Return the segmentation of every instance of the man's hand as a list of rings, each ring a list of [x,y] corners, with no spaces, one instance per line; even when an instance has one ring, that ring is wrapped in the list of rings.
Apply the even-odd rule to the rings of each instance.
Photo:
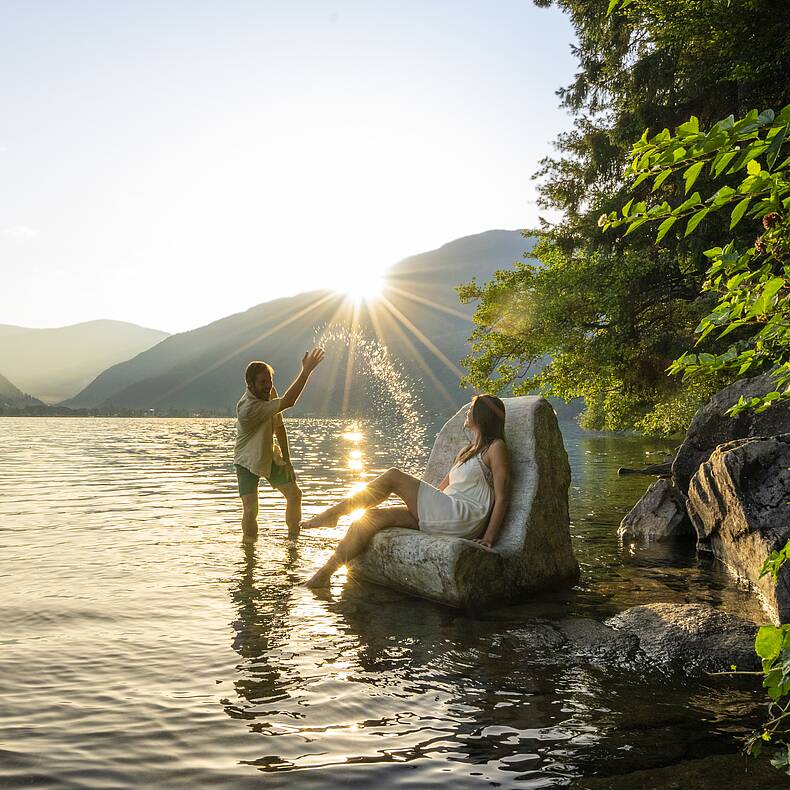
[[[317,347],[305,353],[302,359],[302,368],[305,373],[311,373],[320,363],[323,360],[325,353],[322,348]]]

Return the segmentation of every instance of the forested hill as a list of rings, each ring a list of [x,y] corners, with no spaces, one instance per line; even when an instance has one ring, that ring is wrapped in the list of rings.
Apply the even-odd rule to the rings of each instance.
[[[11,409],[19,409],[31,406],[44,406],[41,401],[23,392],[4,376],[0,374],[0,409],[10,408]]]
[[[382,300],[360,304],[356,312],[359,336],[350,370],[347,363],[353,342],[338,335],[354,323],[354,304],[343,295],[330,292],[311,292],[267,302],[194,330],[172,336],[128,361],[111,367],[65,405],[74,408],[154,409],[157,413],[199,411],[230,414],[243,388],[243,370],[251,359],[263,359],[274,365],[281,392],[297,373],[302,352],[313,344],[322,328],[334,321],[336,339],[326,342],[327,359],[298,406],[297,413],[330,416],[345,412],[366,415],[380,406],[380,393],[364,363],[365,354],[373,351],[378,336],[409,379],[415,382],[427,410],[439,412],[458,406],[467,396],[459,387],[458,361],[467,354],[472,307],[460,304],[454,287],[474,277],[486,281],[495,271],[521,259],[532,242],[517,231],[495,230],[453,241],[436,250],[405,259],[391,268]]]

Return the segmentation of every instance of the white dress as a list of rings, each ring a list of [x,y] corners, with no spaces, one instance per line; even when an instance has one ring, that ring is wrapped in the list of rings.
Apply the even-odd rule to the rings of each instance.
[[[479,537],[487,523],[493,503],[493,493],[489,470],[477,454],[461,464],[454,464],[449,473],[449,483],[443,492],[425,481],[420,481],[417,502],[419,529],[429,534],[439,534],[469,539]]]

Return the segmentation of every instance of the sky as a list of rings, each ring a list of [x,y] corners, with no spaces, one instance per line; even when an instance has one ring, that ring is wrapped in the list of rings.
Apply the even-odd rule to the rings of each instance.
[[[558,106],[555,90],[569,83],[575,70],[570,22],[556,9],[535,9],[528,0],[360,0],[354,1],[254,0],[112,0],[0,0],[0,323],[49,328],[105,317],[173,332],[189,330],[271,299],[317,288],[352,290],[380,276],[392,262],[489,229],[535,227],[539,214],[532,175],[570,119]]]

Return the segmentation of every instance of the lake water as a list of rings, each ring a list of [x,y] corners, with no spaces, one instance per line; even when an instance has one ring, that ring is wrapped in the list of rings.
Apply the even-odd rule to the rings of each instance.
[[[342,530],[309,531],[294,548],[286,541],[283,501],[262,483],[259,539],[253,546],[240,541],[240,510],[231,463],[235,423],[229,420],[2,419],[0,426],[0,785],[12,787],[372,787],[563,787],[581,776],[622,774],[738,749],[737,737],[752,726],[755,695],[749,687],[707,682],[658,681],[530,653],[521,637],[539,620],[581,616],[603,619],[629,606],[653,601],[705,602],[763,620],[755,600],[716,565],[698,561],[691,548],[629,549],[618,544],[615,527],[649,482],[649,478],[617,477],[617,467],[659,462],[671,450],[671,443],[582,433],[575,425],[562,425],[573,473],[571,500],[573,540],[583,577],[576,590],[474,617],[338,576],[329,595],[318,596],[299,584],[325,559]],[[395,464],[419,475],[429,448],[413,445],[385,424],[292,418],[287,422],[308,513],[322,508],[379,471]]]

